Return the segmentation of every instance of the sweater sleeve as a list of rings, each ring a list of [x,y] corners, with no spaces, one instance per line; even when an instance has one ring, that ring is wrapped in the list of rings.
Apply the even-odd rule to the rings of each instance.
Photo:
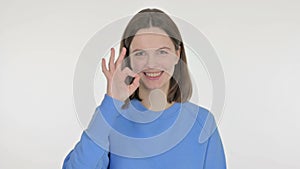
[[[221,139],[217,128],[216,128],[209,139],[208,142],[207,148],[204,168],[207,169],[226,169],[226,161],[223,147]]]
[[[74,149],[68,154],[64,161],[63,168],[64,169],[97,169],[95,168],[103,169],[107,169],[109,161],[108,155],[107,151],[103,149],[91,140],[86,133],[87,132],[83,132],[83,133],[80,140],[76,145]]]
[[[87,129],[82,133],[80,141],[76,145],[70,152],[66,157],[63,164],[63,169],[107,169],[109,164],[109,143],[108,139],[110,131],[114,121],[119,115],[118,110],[121,106],[123,102],[117,100],[107,95],[105,95],[101,105],[97,107],[95,112],[91,120]]]

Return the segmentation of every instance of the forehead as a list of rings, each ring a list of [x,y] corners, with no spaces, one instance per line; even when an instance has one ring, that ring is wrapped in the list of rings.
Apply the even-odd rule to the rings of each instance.
[[[135,49],[154,49],[164,47],[168,47],[172,49],[174,48],[174,45],[172,41],[166,32],[159,28],[157,28],[153,27],[153,28],[140,29],[136,34],[133,39],[131,43],[130,48],[131,51]]]

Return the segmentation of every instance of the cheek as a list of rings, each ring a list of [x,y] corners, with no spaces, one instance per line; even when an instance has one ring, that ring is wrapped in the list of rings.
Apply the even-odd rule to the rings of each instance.
[[[173,75],[174,70],[175,68],[175,64],[171,62],[162,62],[161,65],[162,69],[166,71],[168,74]]]
[[[130,62],[132,70],[136,73],[138,73],[144,69],[145,67],[145,63],[144,62],[139,60],[135,60],[131,59],[131,62]]]
[[[178,63],[179,59],[179,57],[175,55],[170,55],[167,57],[162,57],[159,62],[165,69],[170,70],[174,69],[175,65]]]
[[[172,77],[174,73],[174,68],[176,67],[171,67],[166,70],[165,69],[165,73],[168,75],[166,76]]]

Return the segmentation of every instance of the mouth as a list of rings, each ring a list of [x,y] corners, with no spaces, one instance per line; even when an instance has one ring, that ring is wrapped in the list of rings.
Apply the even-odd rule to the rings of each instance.
[[[159,79],[159,78],[162,74],[164,71],[159,71],[157,72],[143,72],[146,77],[151,80],[154,80]]]

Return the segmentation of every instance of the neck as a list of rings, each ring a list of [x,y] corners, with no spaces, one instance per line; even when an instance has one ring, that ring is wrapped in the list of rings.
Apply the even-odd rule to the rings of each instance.
[[[142,86],[140,86],[139,91],[139,96],[142,100],[142,104],[148,109],[154,111],[161,111],[166,109],[173,105],[175,103],[168,103],[167,99],[168,87],[169,86],[164,87],[160,89],[155,89],[149,90]]]

